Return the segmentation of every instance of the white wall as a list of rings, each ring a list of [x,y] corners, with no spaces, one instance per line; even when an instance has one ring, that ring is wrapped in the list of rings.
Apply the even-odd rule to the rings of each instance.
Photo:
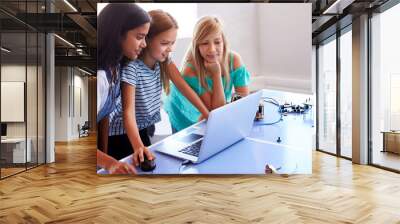
[[[68,138],[68,128],[67,119],[69,115],[68,112],[68,102],[69,98],[68,93],[69,78],[68,73],[69,71],[67,67],[56,67],[55,70],[55,141],[66,141]]]
[[[78,129],[77,128],[78,124],[83,125],[88,119],[88,80],[87,76],[82,76],[80,75],[84,73],[81,73],[77,70],[75,70],[74,81],[75,90],[73,94],[75,94],[73,97],[75,102],[74,103],[74,107],[75,113],[73,113],[73,117],[71,125],[72,127],[71,133],[73,137],[74,138],[79,137]],[[79,94],[76,90],[80,90],[80,99],[79,99]],[[79,109],[81,109],[81,115]]]
[[[182,66],[183,60],[187,50],[189,47],[192,38],[180,38],[176,41],[172,55],[172,60],[174,61],[180,71],[182,68]]]
[[[221,3],[217,4],[213,3],[200,3],[198,6],[198,18],[208,15],[216,16],[222,21],[224,32],[231,49],[241,55],[243,61],[249,70],[251,74],[255,75],[260,74],[259,47],[259,37],[257,4],[229,3],[231,4]]]
[[[256,5],[254,4],[245,4],[207,3],[197,3],[197,15],[192,15],[197,17],[196,21],[202,17],[207,15],[216,16],[223,22],[223,29],[230,47],[234,51],[240,54],[244,63],[252,74],[260,74],[259,68],[258,43],[258,32],[257,25],[258,23]],[[177,39],[172,58],[179,68],[182,66],[183,58],[190,44],[192,37],[185,37]],[[178,19],[178,26],[181,22]]]
[[[260,75],[264,76],[268,85],[272,87],[277,87],[287,89],[295,89],[299,91],[312,93],[312,83],[311,58],[312,54],[311,23],[311,4],[259,4],[258,10],[260,33],[259,35],[260,39],[259,43],[260,55]]]
[[[78,128],[78,124],[83,125],[88,119],[88,78],[77,69],[69,67],[55,67],[56,78],[55,105],[55,122],[56,126],[55,141],[67,141],[79,138]],[[81,105],[82,109],[82,114],[79,113],[79,106],[76,105]],[[80,98],[78,92],[79,88],[81,97]],[[79,104],[79,99],[82,101]]]
[[[316,93],[316,62],[317,64],[316,59],[316,47],[314,44],[312,47],[312,57],[311,62],[312,60],[311,71],[312,75],[311,76],[312,89],[312,93]]]

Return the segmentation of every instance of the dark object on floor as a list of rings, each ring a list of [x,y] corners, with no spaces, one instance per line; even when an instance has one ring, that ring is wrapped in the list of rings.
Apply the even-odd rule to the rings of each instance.
[[[85,121],[84,125],[80,126],[78,123],[78,128],[79,138],[83,137],[87,137],[89,134],[90,124],[89,126],[89,121]]]

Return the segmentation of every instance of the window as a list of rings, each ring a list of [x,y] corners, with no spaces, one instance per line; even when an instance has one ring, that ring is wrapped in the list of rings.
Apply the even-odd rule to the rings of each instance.
[[[341,141],[340,154],[345,157],[352,158],[352,94],[352,37],[351,26],[349,26],[347,30],[343,31],[343,33],[340,37],[340,119],[341,123],[340,127]]]
[[[400,170],[400,134],[392,133],[390,131],[400,130],[400,107],[399,103],[400,89],[400,65],[399,60],[400,44],[398,40],[400,40],[400,33],[398,29],[400,26],[400,5],[398,4],[379,14],[374,14],[371,20],[372,47],[371,52],[372,63],[371,84],[371,115],[372,159],[373,164],[397,170]],[[392,135],[393,142],[397,142],[394,148],[394,150],[383,144],[388,143],[384,138]]]
[[[334,36],[319,46],[318,51],[318,65],[319,63],[318,78],[319,81],[318,86],[318,95],[319,93],[318,102],[319,111],[318,128],[318,149],[324,151],[331,153],[336,153],[336,40]]]
[[[18,173],[45,163],[45,72],[45,35],[10,16],[0,12],[0,17],[11,22],[3,23],[0,32],[0,42],[1,50],[0,67],[1,71],[0,82],[1,98],[14,96],[15,101],[7,102],[3,100],[0,106],[0,110],[2,115],[1,120],[2,127],[6,129],[2,134],[2,142],[0,145],[0,178],[4,178],[11,175]],[[21,17],[26,13],[39,13],[43,9],[44,1],[37,1],[33,2],[18,2]],[[18,108],[12,111],[10,107]],[[16,2],[8,2],[8,4],[13,4]]]

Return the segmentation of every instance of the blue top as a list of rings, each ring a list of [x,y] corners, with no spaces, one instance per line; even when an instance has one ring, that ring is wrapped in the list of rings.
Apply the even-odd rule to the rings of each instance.
[[[170,90],[170,94],[164,98],[164,108],[168,114],[172,126],[175,130],[179,131],[197,122],[201,114],[193,104],[185,98],[179,90],[172,83]],[[233,87],[244,87],[249,85],[250,81],[250,74],[243,64],[234,70],[233,61],[233,55],[231,52],[230,57],[230,78],[229,83],[226,83],[225,77],[222,77],[222,79],[226,103],[231,101],[232,91]],[[207,90],[202,87],[199,80],[198,76],[188,76],[183,73],[183,78],[196,93],[200,96],[206,92]],[[213,86],[213,82],[210,77],[206,76],[206,80],[210,90],[208,91],[212,91]],[[193,71],[195,71],[190,63],[186,66],[192,67]]]
[[[142,60],[138,59],[133,61],[132,61],[123,68],[121,72],[121,82],[124,82],[135,87],[135,110],[136,122],[139,130],[146,128],[161,120],[160,110],[161,104],[161,100],[162,86],[160,76],[160,66],[158,62],[156,64],[154,70],[151,70]],[[119,97],[115,109],[110,116],[110,123],[109,134],[110,136],[117,135],[121,135],[126,133],[123,123],[122,97]]]
[[[120,98],[121,93],[120,92],[120,75],[118,75],[116,79],[112,81],[112,75],[111,71],[107,69],[108,70],[104,70],[106,74],[106,75],[109,85],[107,98],[102,108],[101,107],[99,111],[97,114],[97,124],[101,120],[107,116],[113,111],[114,111],[116,105],[115,101],[119,98]],[[119,65],[116,70],[117,74],[119,73]]]

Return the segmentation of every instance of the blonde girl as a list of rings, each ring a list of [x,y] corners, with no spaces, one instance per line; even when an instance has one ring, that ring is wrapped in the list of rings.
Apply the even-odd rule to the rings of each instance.
[[[245,96],[249,94],[249,86],[250,74],[242,62],[239,54],[230,50],[227,39],[222,29],[222,25],[218,18],[209,16],[200,19],[196,25],[192,41],[186,55],[182,73],[184,79],[199,96],[209,111],[229,103],[233,94],[233,90],[241,96]],[[165,102],[165,109],[169,115],[173,132],[178,131],[187,127],[197,122],[201,116],[198,110],[187,101],[174,86],[171,86],[171,92]]]

